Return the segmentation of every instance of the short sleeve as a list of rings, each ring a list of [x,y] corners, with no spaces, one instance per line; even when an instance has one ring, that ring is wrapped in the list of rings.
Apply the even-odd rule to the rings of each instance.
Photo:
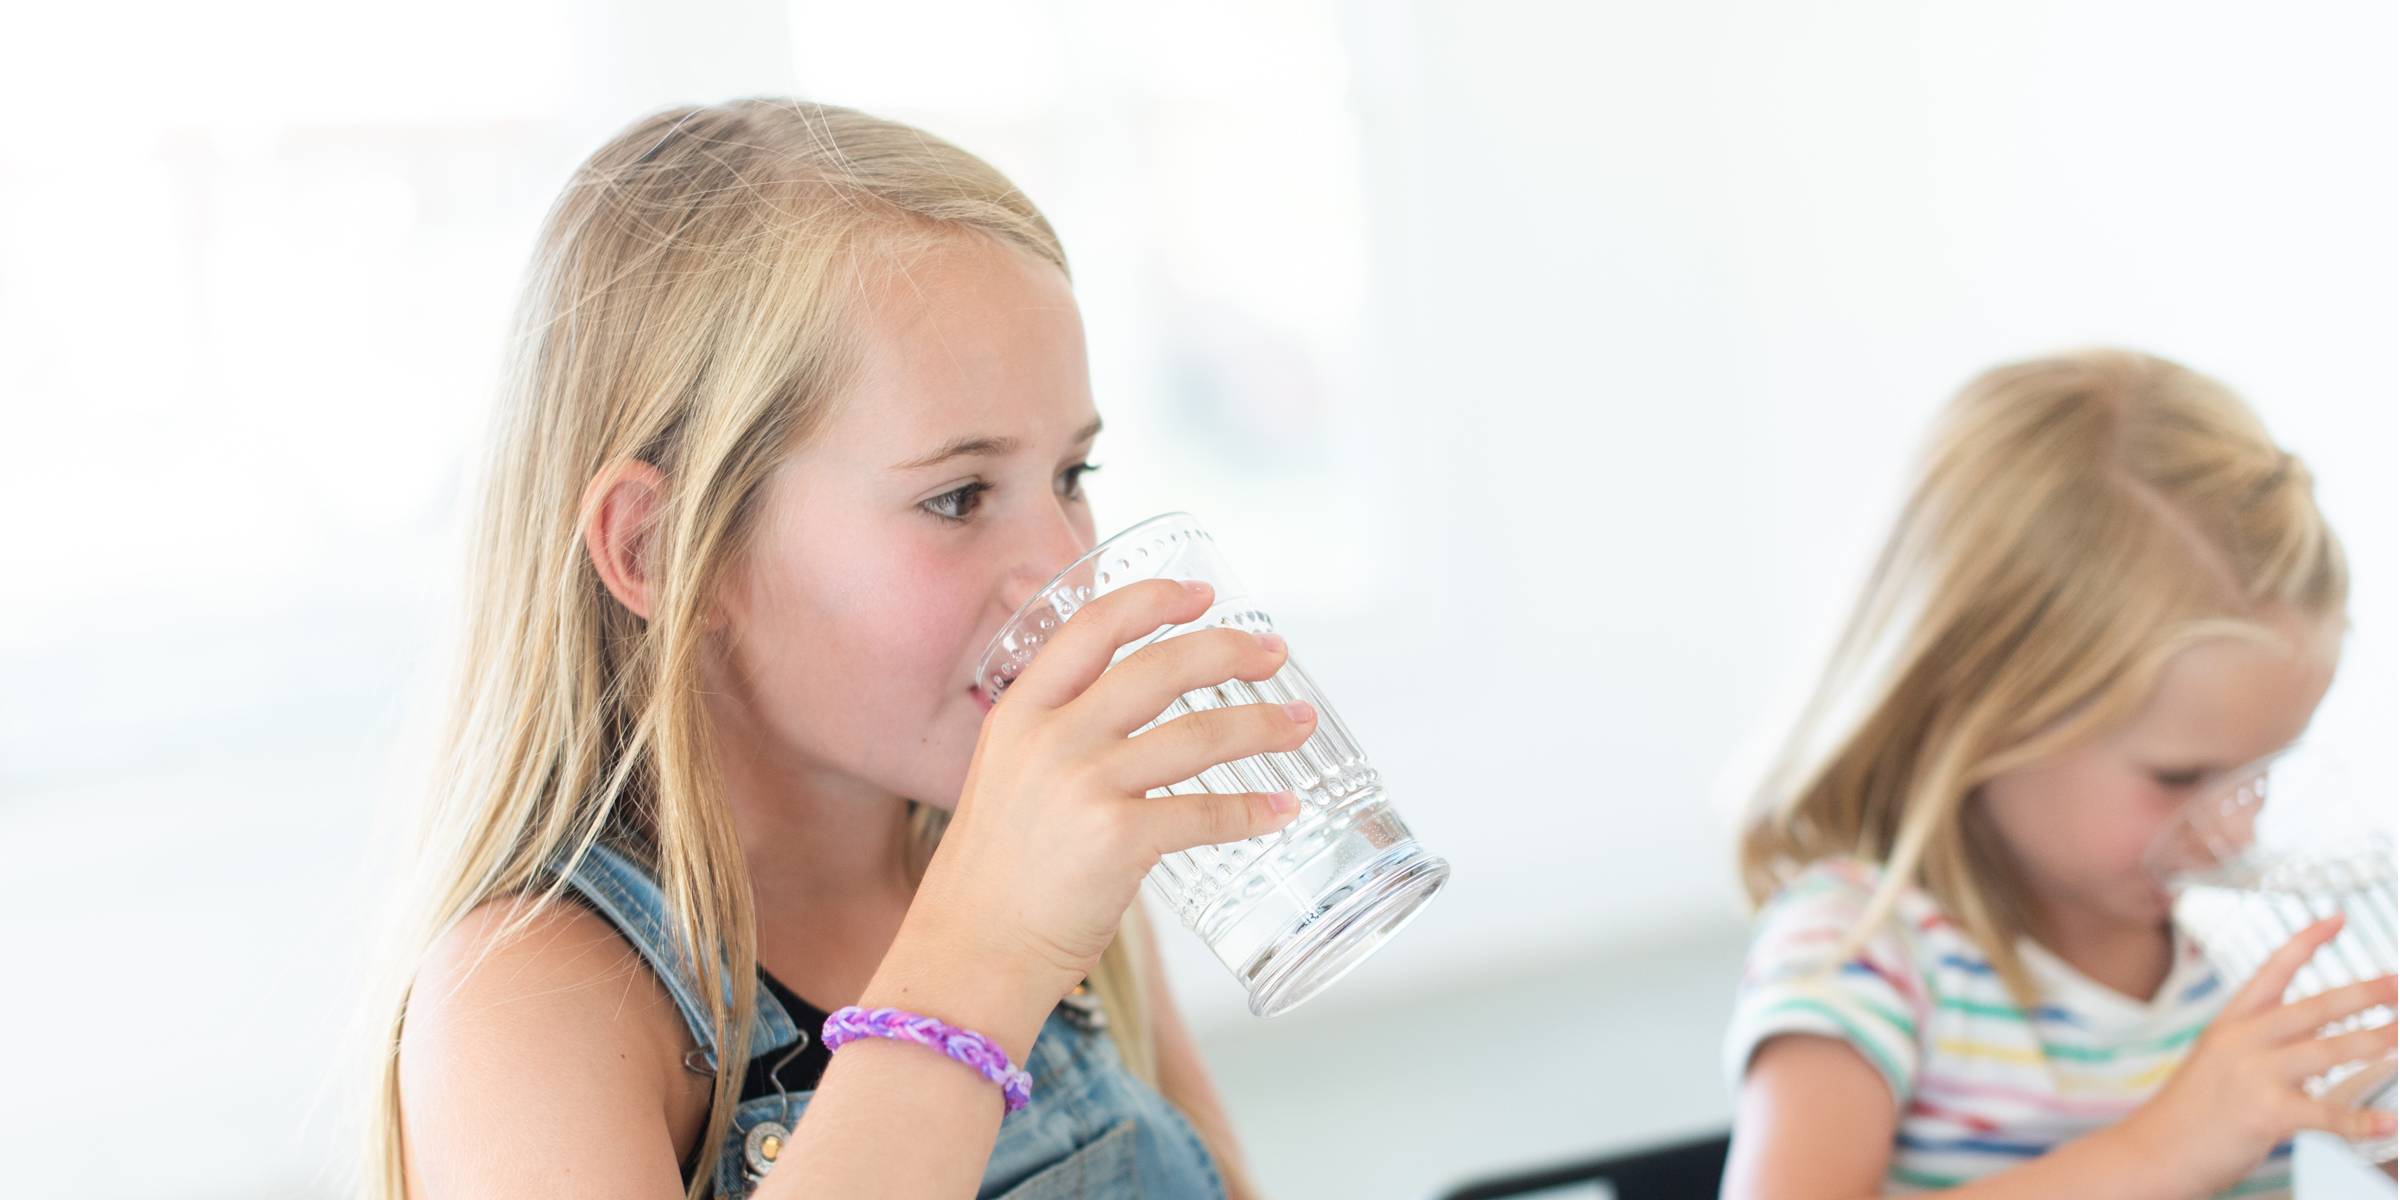
[[[1922,1056],[1920,1037],[1928,1010],[1924,981],[1916,971],[1914,948],[1901,917],[1888,918],[1849,954],[1836,960],[1862,919],[1876,884],[1872,872],[1855,864],[1830,863],[1809,867],[1769,900],[1759,913],[1733,1018],[1723,1046],[1723,1068],[1737,1092],[1759,1046],[1783,1034],[1810,1034],[1833,1038],[1851,1046],[1879,1072],[1902,1107],[1911,1096]]]

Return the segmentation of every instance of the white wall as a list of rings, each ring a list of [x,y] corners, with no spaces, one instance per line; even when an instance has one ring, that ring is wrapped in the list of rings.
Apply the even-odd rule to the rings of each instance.
[[[1415,826],[1457,866],[1456,885],[1404,938],[1302,1016],[1322,1027],[1384,1028],[1508,985],[1546,1012],[1621,1012],[1669,958],[1692,994],[1736,934],[1723,808],[1743,755],[1807,678],[1892,505],[1909,449],[1949,388],[1997,358],[2099,340],[2158,349],[2234,382],[2311,466],[2356,567],[2355,635],[2318,729],[2379,779],[2400,778],[2400,229],[2400,30],[2388,5],[2075,4],[1250,4],[1146,9],[1087,0],[879,7],[733,0],[666,7],[413,5],[405,14],[296,5],[47,18],[0,49],[14,148],[0,159],[0,399],[16,451],[0,481],[13,544],[0,595],[0,928],[40,986],[0,990],[0,1193],[314,1195],[332,1143],[316,1101],[384,854],[378,831],[420,780],[468,473],[513,286],[542,209],[576,159],[636,113],[671,101],[799,91],[913,118],[992,157],[1052,212],[1074,255],[1104,413],[1102,524],[1186,506],[1210,519],[1385,769]],[[1170,938],[1178,984],[1270,1183],[1321,1195],[1333,1177],[1261,1062],[1332,1082],[1345,1068],[1254,1022],[1198,945]],[[1589,1104],[1589,1147],[1656,1132],[1639,1107],[1582,1094],[1645,1035],[1634,1027],[1576,1043],[1590,1070],[1525,1068],[1522,1103],[1553,1116],[1511,1142],[1414,1147],[1361,1195],[1580,1147],[1569,1113]],[[1430,1030],[1414,1129],[1512,1076]],[[99,1156],[127,1097],[207,1083],[215,1100],[181,1120],[147,1121],[149,1153]],[[1714,1049],[1688,1020],[1680,1057],[1705,1072]]]
[[[1458,893],[1400,955],[1424,971],[1729,908],[1726,838],[1708,810],[1739,782],[1726,768],[1807,682],[1895,504],[1905,463],[1934,407],[1972,371],[2005,357],[2097,341],[2136,345],[2180,358],[2236,384],[2311,467],[2355,565],[2355,636],[2316,731],[2389,780],[2400,763],[2400,463],[2399,101],[2389,6],[2019,5],[1709,3],[1574,6],[1503,2],[1420,6],[1405,33],[1355,9],[1372,311],[1361,420],[1384,451],[1367,466],[1379,585],[1371,613],[1322,614],[1326,683],[1388,764],[1418,825],[1459,861]]]

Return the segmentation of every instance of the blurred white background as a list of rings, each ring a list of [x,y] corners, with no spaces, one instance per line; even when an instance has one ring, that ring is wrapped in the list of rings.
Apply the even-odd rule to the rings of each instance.
[[[1107,421],[1094,488],[1104,530],[1176,506],[1215,525],[1457,879],[1408,935],[1307,1010],[1260,1024],[1195,940],[1170,937],[1172,969],[1263,1180],[1277,1196],[1423,1196],[1470,1176],[1722,1126],[1729,1110],[1714,1058],[1742,942],[1727,811],[1757,748],[1814,670],[1885,523],[1927,415],[1971,372],[2002,358],[2097,341],[2162,351],[2234,383],[2311,467],[2355,565],[2354,636],[2315,732],[2379,784],[2400,776],[2400,20],[2387,2],[2021,4],[1250,0],[1212,6],[938,0],[904,6],[734,0],[397,5],[237,4],[16,12],[0,48],[10,147],[0,158],[0,396],[12,450],[0,494],[11,521],[0,638],[0,1195],[328,1196],[339,1143],[326,1076],[440,702],[468,491],[509,303],[541,213],[573,164],[619,126],[666,103],[799,93],[914,120],[994,160],[1050,212],[1073,255]]]

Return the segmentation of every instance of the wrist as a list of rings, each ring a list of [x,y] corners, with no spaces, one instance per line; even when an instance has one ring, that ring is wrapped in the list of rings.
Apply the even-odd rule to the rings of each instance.
[[[999,1045],[1014,1063],[1023,1066],[1044,1021],[1072,983],[1056,983],[1019,956],[1010,956],[977,944],[975,940],[926,927],[912,918],[903,928],[858,1001],[860,1008],[897,1008],[931,1017],[987,1037]]]
[[[1001,1090],[1006,1112],[1015,1112],[1030,1103],[1031,1073],[1011,1059],[997,1042],[981,1034],[911,1010],[886,1007],[878,1008],[848,1007],[831,1014],[824,1025],[823,1040],[828,1051],[836,1051],[853,1042],[879,1040],[915,1044],[971,1068]]]
[[[2121,1195],[2131,1200],[2182,1200],[2216,1190],[2203,1181],[2189,1178],[2188,1153],[2179,1153],[2167,1140],[2155,1135],[2154,1124],[2143,1109],[2078,1141],[2071,1146],[2087,1160],[2088,1171],[2079,1171],[2077,1176],[2108,1181],[2110,1195]]]

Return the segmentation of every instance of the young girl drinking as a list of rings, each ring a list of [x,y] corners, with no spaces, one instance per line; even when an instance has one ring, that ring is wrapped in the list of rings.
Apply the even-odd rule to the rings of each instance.
[[[409,928],[382,1021],[366,1190],[377,1196],[1153,1196],[1247,1194],[1228,1126],[1164,988],[1134,898],[1161,853],[1271,832],[1293,816],[1289,795],[1145,797],[1214,763],[1302,744],[1315,718],[1305,705],[1221,709],[1127,737],[1188,689],[1269,676],[1285,658],[1280,641],[1225,629],[1162,641],[1101,676],[1118,646],[1208,607],[1205,586],[1160,580],[1091,603],[989,713],[973,681],[981,648],[1018,604],[1095,540],[1082,486],[1098,421],[1062,248],[1042,216],[992,167],[920,131],[834,107],[755,100],[664,112],[629,126],[580,167],[546,219],[530,272],[476,553],[467,666]]]
[[[2318,1038],[2336,1018],[2395,1000],[2390,977],[2284,1005],[2292,975],[2339,927],[2328,921],[2301,934],[2251,980],[2220,980],[2175,929],[2144,853],[2182,805],[2226,772],[2294,741],[2330,684],[2343,633],[2347,573],[2304,470],[2224,387],[2179,366],[2135,352],[2093,351],[2004,366],[1971,383],[1942,416],[1921,476],[1813,705],[1741,846],[1746,885],[1761,910],[1725,1057],[1739,1093],[1727,1197],[1844,1200],[1889,1192],[1948,1191],[1962,1197],[2189,1197],[2275,1193],[2289,1188],[2289,1137],[2304,1128],[2365,1137],[2389,1125],[2306,1095],[2303,1080],[2336,1064],[2391,1053],[2392,1027]]]

